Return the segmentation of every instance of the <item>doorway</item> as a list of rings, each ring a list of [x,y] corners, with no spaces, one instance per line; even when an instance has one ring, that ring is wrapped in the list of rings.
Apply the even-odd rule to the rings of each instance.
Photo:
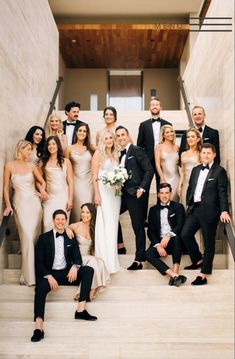
[[[107,101],[108,105],[113,106],[119,110],[117,111],[139,111],[143,110],[143,71],[139,70],[108,70],[108,96]]]

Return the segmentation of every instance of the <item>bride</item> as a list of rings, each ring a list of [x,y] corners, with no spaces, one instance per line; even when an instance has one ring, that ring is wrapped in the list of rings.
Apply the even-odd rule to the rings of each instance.
[[[101,176],[107,175],[114,170],[114,167],[118,165],[118,156],[116,147],[114,134],[109,130],[106,130],[101,133],[98,147],[92,159],[92,171],[95,203],[97,206],[97,213],[95,229],[95,255],[103,259],[107,268],[110,273],[114,273],[120,270],[120,267],[118,259],[117,246],[117,237],[119,216],[121,200],[119,196],[115,196],[115,188],[106,185],[100,180]]]

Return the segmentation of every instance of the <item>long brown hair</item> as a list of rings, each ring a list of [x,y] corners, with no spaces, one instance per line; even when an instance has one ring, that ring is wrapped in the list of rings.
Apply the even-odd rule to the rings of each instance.
[[[48,161],[50,157],[50,153],[48,150],[49,142],[53,139],[56,143],[58,149],[57,154],[57,162],[61,169],[63,168],[64,159],[63,152],[60,140],[59,139],[57,136],[50,136],[46,141],[44,150],[42,158],[42,168],[43,174]]]
[[[91,215],[90,225],[89,228],[89,232],[92,243],[91,242],[90,252],[92,253],[94,251],[95,245],[95,231],[96,213],[96,208],[94,204],[92,203],[84,203],[81,207],[81,211],[85,205],[88,209]]]
[[[91,145],[90,133],[90,129],[87,123],[81,123],[75,127],[75,132],[74,130],[75,136],[74,134],[74,139],[73,143],[75,144],[77,141],[77,132],[80,127],[85,127],[86,129],[87,134],[85,139],[84,140],[83,145],[86,146],[88,151],[89,151],[92,157],[95,151],[95,150],[92,144]]]

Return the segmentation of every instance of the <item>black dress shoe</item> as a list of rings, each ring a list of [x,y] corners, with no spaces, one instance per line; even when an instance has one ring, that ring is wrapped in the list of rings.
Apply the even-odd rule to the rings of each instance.
[[[127,270],[141,270],[143,267],[142,263],[137,264],[139,263],[136,262],[133,262],[132,265],[127,268]]]
[[[201,276],[197,276],[195,280],[191,283],[191,285],[200,286],[198,285],[203,285],[207,284],[207,278],[202,278]]]
[[[90,321],[96,321],[97,319],[97,317],[95,316],[90,315],[87,311],[88,310],[84,310],[81,312],[77,312],[76,310],[75,315],[75,319],[78,319]]]
[[[169,286],[173,286],[174,284],[174,278],[172,277],[170,277],[169,283],[168,281]]]
[[[178,287],[182,284],[186,282],[187,279],[188,278],[182,275],[178,275],[180,276],[174,277],[174,280],[173,285],[177,287]]]
[[[126,254],[126,248],[124,247],[120,248],[118,248],[118,254],[122,254],[120,255],[124,254],[122,255]]]
[[[31,338],[31,342],[37,342],[44,338],[44,331],[39,329],[35,329],[32,337]]]
[[[186,270],[195,270],[201,268],[203,263],[197,264],[193,264],[195,263],[192,264],[183,268]]]

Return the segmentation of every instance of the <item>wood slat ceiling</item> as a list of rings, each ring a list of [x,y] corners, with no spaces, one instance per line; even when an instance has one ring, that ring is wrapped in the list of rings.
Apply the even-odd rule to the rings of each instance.
[[[134,68],[138,69],[147,68],[175,68],[178,64],[186,42],[189,30],[189,25],[185,24],[162,24],[158,25],[152,24],[148,25],[144,24],[139,25],[123,24],[115,24],[69,25],[58,25],[60,40],[60,50],[65,63],[68,68],[104,68],[123,69]]]

